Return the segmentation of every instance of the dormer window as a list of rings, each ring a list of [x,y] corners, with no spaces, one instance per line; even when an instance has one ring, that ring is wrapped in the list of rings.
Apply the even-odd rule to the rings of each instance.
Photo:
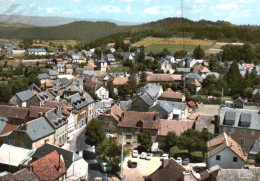
[[[141,121],[138,121],[136,127],[142,128],[143,126],[143,120],[139,120]]]
[[[226,112],[225,115],[224,120],[224,124],[227,125],[234,125],[236,117],[236,113],[234,112]]]
[[[244,127],[250,127],[251,121],[251,114],[247,113],[241,113],[239,122],[239,126]]]

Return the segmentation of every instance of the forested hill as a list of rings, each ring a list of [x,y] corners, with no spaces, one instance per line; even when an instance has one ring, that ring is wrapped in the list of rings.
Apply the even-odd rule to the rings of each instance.
[[[255,43],[260,43],[260,28],[258,27],[245,26],[245,27],[234,25],[228,22],[222,21],[213,22],[204,20],[196,21],[192,21],[187,19],[177,18],[168,18],[140,25],[130,26],[119,26],[113,23],[105,22],[95,22],[81,21],[63,25],[52,27],[37,27],[25,25],[20,25],[8,24],[0,24],[0,38],[17,39],[23,39],[27,38],[36,39],[45,39],[49,40],[54,39],[73,39],[88,42],[114,34],[125,32],[131,33],[132,41],[137,41],[142,38],[147,36],[162,37],[182,36],[182,32],[184,31],[184,35],[194,38],[203,39],[205,38],[214,40],[233,41],[245,41]]]

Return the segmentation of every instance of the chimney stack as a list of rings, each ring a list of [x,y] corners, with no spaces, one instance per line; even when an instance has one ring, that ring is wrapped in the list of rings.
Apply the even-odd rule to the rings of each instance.
[[[162,159],[162,165],[164,169],[169,162],[169,159]]]

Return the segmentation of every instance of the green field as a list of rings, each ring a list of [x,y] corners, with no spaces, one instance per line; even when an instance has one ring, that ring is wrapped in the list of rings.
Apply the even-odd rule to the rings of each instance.
[[[22,62],[19,60],[7,60],[8,65],[11,65],[16,66],[20,64]],[[6,60],[0,60],[0,65],[4,65],[5,61]]]
[[[224,45],[219,44],[215,43],[217,44],[214,44],[212,48],[219,49]]]
[[[162,52],[164,48],[167,48],[171,53],[175,53],[174,52],[183,50],[183,45],[177,45],[161,44],[155,44],[153,45],[152,45],[145,47],[145,52],[147,53],[151,52],[156,53]],[[185,51],[193,51],[197,45],[185,45]],[[207,46],[200,46],[204,49],[206,49],[209,47]]]
[[[75,46],[77,43],[77,41],[73,40],[52,40],[54,41],[50,41],[52,42],[56,45],[62,45],[63,44],[71,46]]]
[[[117,67],[110,67],[109,73],[113,73],[126,71],[126,73],[129,69],[129,67],[119,66]]]

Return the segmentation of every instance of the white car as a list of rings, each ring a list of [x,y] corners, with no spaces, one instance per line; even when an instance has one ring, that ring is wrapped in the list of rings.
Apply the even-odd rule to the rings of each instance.
[[[146,159],[147,160],[151,160],[152,156],[152,153],[147,153],[145,160]]]
[[[160,159],[160,160],[167,159],[169,158],[169,154],[163,154]]]
[[[138,151],[137,150],[133,150],[132,157],[134,158],[138,158]]]
[[[180,157],[179,156],[176,160],[177,163],[182,164],[182,158]]]
[[[141,159],[145,159],[147,155],[147,153],[146,152],[142,152],[140,157]]]

